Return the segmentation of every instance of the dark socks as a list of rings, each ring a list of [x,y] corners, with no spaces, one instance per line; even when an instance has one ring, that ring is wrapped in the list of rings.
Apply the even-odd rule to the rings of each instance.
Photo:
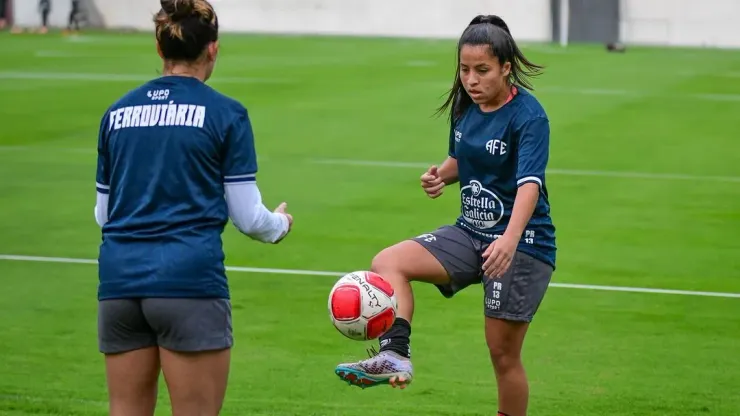
[[[507,414],[500,411],[498,411],[497,416],[510,416],[508,415]]]
[[[403,318],[397,317],[392,326],[387,332],[380,337],[380,351],[392,351],[404,357],[409,358],[411,354],[410,349],[410,336],[411,330],[410,323]]]

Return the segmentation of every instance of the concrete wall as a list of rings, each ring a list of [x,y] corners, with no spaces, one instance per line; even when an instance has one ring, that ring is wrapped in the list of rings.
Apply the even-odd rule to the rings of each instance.
[[[622,40],[628,44],[639,44],[685,46],[740,47],[740,0],[622,0],[622,15],[621,32]]]
[[[478,14],[499,14],[506,20],[515,36],[520,40],[543,41],[549,40],[551,35],[549,0],[325,0],[212,0],[221,20],[222,30],[227,31],[261,33],[320,34],[341,34],[375,36],[426,37],[454,38],[458,36],[473,17]],[[152,15],[160,8],[157,0],[92,0],[100,12],[107,27],[153,30]],[[16,20],[21,26],[36,26],[40,19],[35,0],[21,0],[16,8]],[[69,8],[69,0],[53,0],[50,25],[60,27],[66,25]]]
[[[315,34],[337,34],[377,36],[453,38],[458,36],[475,14],[498,14],[506,20],[516,38],[521,41],[552,41],[552,16],[550,0],[269,0],[211,0],[221,19],[223,31],[262,33]],[[620,38],[628,44],[740,47],[740,0],[651,0],[621,0]],[[85,0],[93,4],[107,27],[152,30],[151,16],[159,9],[159,0]],[[40,20],[36,0],[17,0],[14,9],[16,23],[26,26],[37,26]],[[69,0],[52,0],[51,25],[60,27],[66,24],[69,8]]]

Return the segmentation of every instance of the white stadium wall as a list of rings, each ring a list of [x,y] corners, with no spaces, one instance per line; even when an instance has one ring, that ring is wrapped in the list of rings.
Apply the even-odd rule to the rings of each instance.
[[[411,37],[453,38],[459,35],[471,18],[477,14],[499,14],[507,21],[515,37],[522,41],[552,41],[552,29],[551,0],[247,0],[211,0],[219,15],[223,31],[259,33],[314,34]],[[627,44],[686,46],[740,47],[740,0],[659,0],[621,0],[620,38]],[[159,8],[159,0],[83,0],[87,7],[94,7],[107,28],[130,29],[152,31],[152,14]],[[14,21],[21,26],[37,26],[40,21],[36,0],[14,0]],[[70,5],[68,0],[52,0],[51,26],[59,27],[66,25]]]
[[[506,20],[515,36],[524,41],[548,41],[551,37],[551,25],[550,0],[301,0],[211,0],[220,18],[222,30],[237,32],[305,34],[339,34],[373,36],[427,37],[453,38],[459,35],[472,18],[478,14],[499,14]],[[102,16],[106,27],[145,30],[153,30],[152,16],[159,8],[159,0],[90,0]],[[22,26],[37,26],[40,21],[36,0],[16,0],[15,22]],[[58,27],[66,25],[69,9],[69,0],[52,0],[53,8],[50,17],[50,25]]]
[[[677,46],[736,47],[740,47],[740,0],[622,0],[621,39],[628,44],[664,45]]]
[[[224,29],[269,33],[309,33],[417,37],[453,38],[459,35],[476,14],[500,14],[507,22],[517,39],[532,41],[548,41],[551,37],[551,23],[550,0],[331,0],[214,0],[214,6],[220,8]]]
[[[25,27],[37,27],[41,25],[41,16],[38,7],[38,1],[34,0],[10,0],[14,2],[12,7],[13,17],[13,24]],[[55,27],[64,27],[67,25],[69,13],[71,9],[71,1],[63,1],[61,2],[52,0],[52,5],[51,12],[49,16],[49,25]]]

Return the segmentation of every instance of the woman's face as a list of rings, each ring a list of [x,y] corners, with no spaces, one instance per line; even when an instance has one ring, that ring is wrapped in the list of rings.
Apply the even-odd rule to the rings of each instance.
[[[490,45],[463,45],[460,51],[460,81],[473,102],[480,105],[490,103],[496,100],[507,87],[507,79],[510,73],[511,64],[507,62],[501,65],[496,57],[492,55]]]

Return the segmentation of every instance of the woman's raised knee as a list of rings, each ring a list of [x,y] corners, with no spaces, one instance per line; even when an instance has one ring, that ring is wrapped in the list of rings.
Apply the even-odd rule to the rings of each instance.
[[[398,246],[391,246],[380,251],[373,259],[371,265],[371,271],[385,277],[386,276],[393,276],[404,275],[402,259],[402,250],[398,250]]]

